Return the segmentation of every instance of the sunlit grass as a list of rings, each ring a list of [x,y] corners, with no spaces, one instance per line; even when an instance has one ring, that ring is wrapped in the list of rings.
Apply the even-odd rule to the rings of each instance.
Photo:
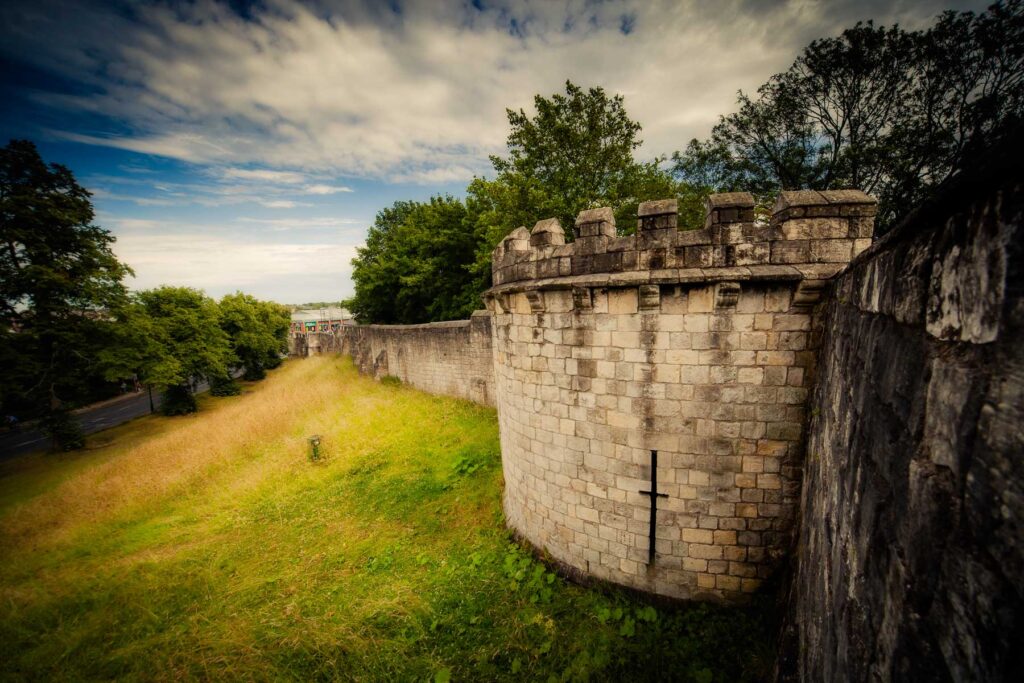
[[[95,436],[85,454],[28,456],[0,468],[0,668],[6,678],[59,679],[432,680],[440,671],[464,680],[644,680],[734,680],[762,675],[769,655],[761,612],[718,609],[652,610],[619,594],[584,589],[556,578],[508,540],[500,514],[501,475],[496,422],[493,410],[363,379],[341,358],[317,358],[289,363],[239,397],[204,400],[202,413],[186,418],[148,417]],[[324,461],[310,463],[306,438],[322,434]]]

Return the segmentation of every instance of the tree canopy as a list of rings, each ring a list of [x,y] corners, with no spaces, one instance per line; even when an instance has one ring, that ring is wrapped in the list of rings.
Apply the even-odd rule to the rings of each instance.
[[[528,222],[547,217],[558,217],[565,228],[571,228],[579,211],[598,205],[619,207],[633,202],[651,180],[662,180],[670,184],[670,180],[658,173],[657,161],[641,164],[632,157],[642,142],[639,136],[642,126],[627,116],[622,95],[610,96],[600,87],[585,90],[567,80],[565,94],[556,93],[549,98],[538,95],[534,98],[535,114],[531,117],[524,111],[507,110],[510,131],[507,141],[508,157],[491,156],[491,162],[497,174],[495,183],[519,190],[511,196],[520,200],[520,205],[508,207],[532,215],[522,217]]]
[[[96,356],[106,340],[104,320],[109,311],[121,305],[127,293],[122,280],[132,271],[118,260],[111,249],[114,239],[109,232],[93,224],[94,213],[89,194],[63,165],[45,163],[32,142],[16,139],[0,150],[0,309],[5,321],[0,327],[0,364],[4,369],[4,380],[0,387],[0,401],[7,410],[42,416],[59,446],[66,448],[81,445],[81,435],[66,414],[67,405],[85,394],[90,379],[100,375]]]
[[[122,377],[136,374],[143,383],[166,388],[164,412],[174,414],[194,411],[193,382],[201,380],[227,377],[234,358],[229,338],[221,326],[221,317],[217,302],[198,290],[185,287],[164,286],[134,294],[131,302],[117,310],[119,326],[118,342],[104,354],[109,377]]]
[[[601,87],[584,89],[567,80],[565,94],[556,93],[549,98],[538,95],[534,98],[535,114],[531,117],[524,111],[507,110],[510,131],[507,141],[508,157],[491,156],[491,161],[496,173],[495,180],[474,179],[467,190],[470,198],[481,204],[488,252],[510,231],[520,225],[532,226],[539,219],[557,217],[569,237],[577,215],[584,209],[606,206],[613,207],[620,231],[626,234],[633,232],[638,204],[643,201],[678,196],[683,200],[684,225],[689,225],[687,211],[696,208],[702,223],[703,217],[699,200],[691,200],[689,183],[681,184],[662,168],[663,157],[641,162],[633,156],[642,144],[640,124],[629,118],[622,95],[609,96]]]
[[[261,301],[241,292],[224,296],[219,303],[197,289],[165,286],[132,294],[129,302],[116,311],[117,329],[115,340],[102,354],[106,374],[110,380],[136,376],[145,384],[165,390],[164,411],[171,414],[195,411],[197,404],[192,396],[195,382],[208,380],[215,394],[236,393],[231,370],[243,367],[246,379],[257,380],[265,377],[265,371],[280,364],[280,354],[286,347],[290,316],[286,307],[272,302]]]
[[[223,296],[219,303],[220,325],[227,337],[236,363],[241,364],[245,371],[245,378],[249,380],[263,379],[266,369],[276,367],[280,362],[280,355],[287,347],[287,335],[290,323],[290,313],[286,307],[275,303],[262,301],[241,292]]]
[[[354,297],[345,304],[359,321],[381,323],[415,323],[466,317],[479,306],[479,284],[471,269],[479,240],[465,203],[451,197],[434,197],[428,202],[399,202],[379,212],[368,233],[366,245],[359,249],[353,262]]]
[[[1024,110],[1024,14],[1020,0],[996,4],[983,14],[945,12],[929,30],[913,31],[861,22],[836,37],[812,41],[788,70],[772,77],[752,97],[740,92],[737,112],[722,117],[707,140],[692,140],[684,151],[673,154],[674,170],[681,179],[719,191],[748,190],[767,205],[780,190],[858,188],[880,197],[879,225],[882,231],[963,166],[970,156],[995,145],[1004,133],[1021,125]]]

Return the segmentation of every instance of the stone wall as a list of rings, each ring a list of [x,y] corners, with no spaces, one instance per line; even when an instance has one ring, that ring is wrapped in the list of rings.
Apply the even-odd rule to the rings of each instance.
[[[949,189],[943,202],[924,209],[852,265],[834,284],[824,321],[824,336],[808,438],[794,611],[801,679],[809,681],[918,680],[1012,680],[1024,669],[1024,529],[1024,238],[1019,161],[1013,174],[998,173]]]
[[[430,393],[453,396],[491,406],[495,405],[494,375],[491,346],[491,316],[485,311],[479,311],[469,320],[413,325],[382,325],[348,326],[343,328],[341,350],[351,355],[362,373],[377,377],[394,376],[414,387]]]
[[[290,333],[288,339],[288,353],[292,356],[305,357],[311,355],[317,355],[327,353],[338,353],[342,352],[343,331],[336,332],[332,331],[322,332],[310,332]]]
[[[789,590],[793,668],[805,680],[1007,680],[1024,666],[1022,601],[1024,486],[1024,240],[1019,160],[1011,169],[963,180],[872,247],[874,199],[859,192],[783,192],[768,224],[754,220],[753,199],[745,192],[711,196],[703,230],[679,232],[674,201],[643,203],[636,236],[618,237],[610,209],[584,210],[577,219],[571,244],[554,219],[513,231],[493,252],[493,287],[484,295],[488,310],[467,321],[414,326],[359,326],[310,346],[347,350],[367,374],[396,376],[414,387],[497,406],[505,477],[504,507],[509,527],[572,572],[675,598],[743,599],[795,554],[798,568]],[[652,500],[657,500],[653,555],[648,544]],[[656,473],[658,498],[648,495]]]
[[[755,223],[753,198],[744,192],[711,197],[705,229],[680,233],[674,200],[641,204],[637,235],[617,238],[610,209],[581,212],[575,227],[576,241],[566,244],[561,226],[554,219],[512,232],[494,252],[494,287],[484,296],[494,316],[495,381],[505,479],[504,508],[509,525],[530,542],[578,573],[650,592],[680,598],[739,598],[758,589],[788,547],[800,489],[805,403],[814,369],[817,325],[816,306],[825,283],[871,242],[875,201],[861,192],[784,192],[770,224]],[[652,450],[658,451],[658,506],[653,563],[649,550],[651,462]]]

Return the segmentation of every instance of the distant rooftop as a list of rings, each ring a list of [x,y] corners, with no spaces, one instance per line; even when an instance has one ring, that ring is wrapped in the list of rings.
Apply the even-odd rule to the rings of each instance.
[[[324,307],[326,308],[306,309],[301,309],[296,311],[291,314],[291,320],[297,322],[317,321],[326,320],[348,320],[352,319],[351,313],[346,309],[338,307]]]

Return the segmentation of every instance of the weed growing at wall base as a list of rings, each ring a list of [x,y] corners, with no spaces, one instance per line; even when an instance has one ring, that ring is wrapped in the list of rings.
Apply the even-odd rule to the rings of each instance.
[[[766,611],[701,605],[681,610],[656,609],[618,592],[588,589],[565,582],[510,540],[500,515],[501,471],[494,411],[359,377],[346,359],[314,358],[287,364],[239,397],[205,398],[204,412],[185,418],[152,417],[102,434],[87,454],[21,458],[0,467],[0,542],[5,560],[0,569],[0,676],[7,678],[81,679],[85,678],[263,680],[758,680],[771,662]],[[308,462],[306,437],[321,434],[324,460]]]

